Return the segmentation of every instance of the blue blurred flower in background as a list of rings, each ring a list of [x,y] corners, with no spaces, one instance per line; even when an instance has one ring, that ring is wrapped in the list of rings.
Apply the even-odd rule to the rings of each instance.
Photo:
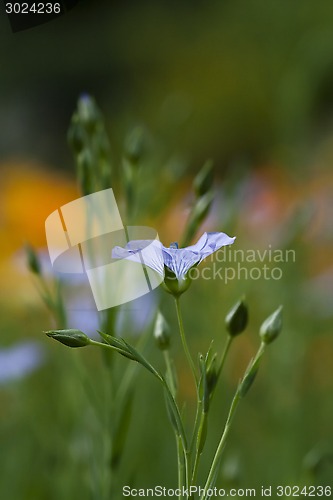
[[[36,370],[45,362],[45,353],[41,346],[38,342],[28,341],[16,342],[13,346],[0,349],[0,385],[23,378]]]
[[[156,315],[159,302],[159,295],[157,290],[152,291],[152,292],[119,307],[116,318],[115,329],[116,334],[121,337],[125,337],[129,335],[134,336],[138,335],[147,330],[151,326]]]

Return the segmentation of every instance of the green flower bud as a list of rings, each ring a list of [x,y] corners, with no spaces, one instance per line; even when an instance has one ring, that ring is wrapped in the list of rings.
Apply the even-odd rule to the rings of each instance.
[[[78,116],[81,123],[85,126],[86,130],[90,133],[94,132],[96,125],[101,118],[100,112],[97,106],[95,101],[92,97],[87,94],[83,94],[78,101]]]
[[[282,328],[282,306],[280,306],[275,312],[264,321],[260,329],[260,336],[262,340],[265,344],[268,344],[275,340],[275,339],[279,334]]]
[[[165,273],[163,285],[164,289],[169,293],[175,297],[178,297],[184,293],[189,287],[191,283],[191,279],[188,272],[186,275],[182,276],[178,279],[174,273],[165,266]]]
[[[144,129],[138,126],[131,131],[126,138],[125,143],[125,155],[131,162],[136,164],[142,157],[144,153],[145,145],[145,138]]]
[[[169,327],[164,317],[161,312],[158,312],[157,315],[154,328],[154,336],[158,347],[162,350],[166,350],[169,348],[170,344],[170,334]]]
[[[193,182],[193,187],[197,197],[200,197],[208,192],[211,188],[213,184],[213,160],[207,160],[196,176]]]
[[[37,255],[35,251],[30,245],[26,245],[25,248],[27,258],[27,262],[29,270],[33,273],[37,275],[41,275],[42,273],[40,262]]]
[[[67,346],[74,348],[86,346],[90,344],[90,340],[88,336],[79,330],[73,329],[67,329],[65,330],[52,330],[44,332],[47,336],[56,340]]]
[[[232,309],[230,310],[225,319],[225,322],[228,333],[232,336],[236,336],[244,331],[247,325],[248,321],[248,309],[243,299],[236,303]]]

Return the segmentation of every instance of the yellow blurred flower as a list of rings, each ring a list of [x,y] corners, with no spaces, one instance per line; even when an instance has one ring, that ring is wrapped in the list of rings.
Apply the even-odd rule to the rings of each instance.
[[[19,163],[11,162],[0,165],[1,173],[0,200],[0,237],[1,241],[0,254],[1,289],[5,292],[6,301],[20,298],[21,294],[27,295],[24,284],[28,285],[31,280],[23,277],[20,269],[16,269],[14,254],[27,242],[38,248],[46,248],[45,230],[44,226],[47,216],[57,208],[79,196],[74,180],[64,175],[50,170],[48,166],[32,163]]]

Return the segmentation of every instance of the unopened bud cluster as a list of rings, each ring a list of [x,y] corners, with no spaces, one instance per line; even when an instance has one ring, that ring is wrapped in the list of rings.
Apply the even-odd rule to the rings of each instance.
[[[78,99],[77,108],[73,115],[68,133],[68,141],[73,151],[75,157],[80,188],[84,195],[92,193],[96,191],[109,188],[111,184],[111,176],[110,143],[106,131],[102,114],[93,97],[85,93]]]

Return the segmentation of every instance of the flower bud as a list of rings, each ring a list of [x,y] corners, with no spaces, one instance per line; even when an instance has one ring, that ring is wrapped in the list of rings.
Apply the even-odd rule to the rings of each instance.
[[[42,273],[40,262],[37,255],[35,251],[30,245],[26,245],[25,249],[27,258],[27,262],[29,270],[33,273],[37,275],[41,275]]]
[[[262,340],[265,344],[268,344],[275,340],[275,339],[279,334],[281,330],[282,326],[282,306],[280,306],[275,312],[264,321],[260,329],[260,336]]]
[[[158,347],[162,350],[166,350],[169,348],[170,344],[170,336],[169,327],[164,317],[161,312],[158,311],[155,323],[154,330],[154,336]]]
[[[144,131],[142,127],[136,127],[129,133],[125,141],[125,155],[132,163],[136,164],[142,157],[144,153],[145,145],[145,136]]]
[[[232,309],[230,310],[225,319],[225,322],[228,333],[232,336],[236,336],[244,331],[247,325],[248,321],[248,309],[243,299],[236,303]]]
[[[95,130],[95,126],[100,119],[100,113],[98,108],[95,102],[94,98],[87,94],[82,94],[78,101],[78,116],[80,121],[85,127],[88,132],[91,133]]]
[[[184,293],[189,287],[191,283],[191,279],[188,273],[185,275],[178,278],[170,269],[165,266],[165,272],[163,286],[166,291],[175,297],[178,297]]]
[[[196,176],[193,182],[194,190],[198,198],[205,194],[211,189],[213,182],[213,164],[212,160],[207,160]]]
[[[52,330],[44,332],[47,336],[56,340],[67,346],[74,348],[86,346],[90,344],[90,340],[88,336],[81,331],[76,329],[67,329],[65,330]]]

